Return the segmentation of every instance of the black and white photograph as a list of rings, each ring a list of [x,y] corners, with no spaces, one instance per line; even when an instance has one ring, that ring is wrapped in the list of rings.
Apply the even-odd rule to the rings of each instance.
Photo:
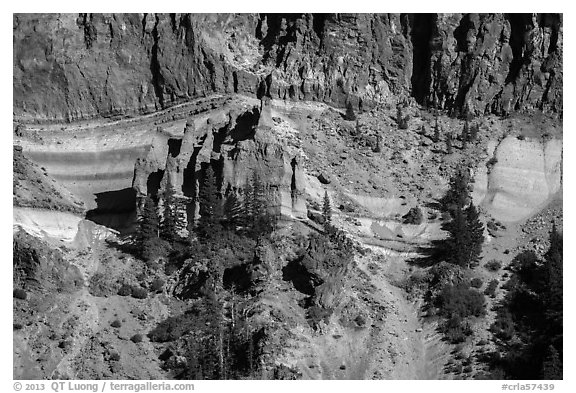
[[[14,389],[56,391],[51,381],[72,381],[59,391],[72,391],[84,381],[163,381],[180,384],[182,391],[208,391],[202,380],[469,380],[532,381],[532,390],[552,390],[564,385],[563,298],[563,13],[531,13],[526,6],[513,13],[330,13],[330,3],[324,13],[195,12],[194,1],[164,8],[192,13],[12,13],[12,258],[12,321],[12,382]],[[50,381],[37,386],[15,381]]]

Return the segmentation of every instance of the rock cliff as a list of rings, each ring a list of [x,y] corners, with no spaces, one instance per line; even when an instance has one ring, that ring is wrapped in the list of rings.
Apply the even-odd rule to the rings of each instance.
[[[16,14],[13,20],[14,42],[14,112],[16,121],[70,121],[100,117],[121,117],[150,112],[213,93],[238,93],[252,96],[299,100],[317,100],[343,107],[348,100],[361,109],[383,102],[392,95],[412,96],[423,105],[438,105],[457,114],[465,111],[501,113],[536,108],[562,112],[562,17],[558,14],[241,14]]]

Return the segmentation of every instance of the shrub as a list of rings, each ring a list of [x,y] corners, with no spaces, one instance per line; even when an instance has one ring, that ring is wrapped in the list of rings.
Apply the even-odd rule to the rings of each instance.
[[[153,280],[150,287],[150,290],[154,292],[161,292],[163,289],[165,283],[162,279],[158,278],[157,278]]]
[[[136,334],[132,336],[130,340],[134,343],[138,343],[142,342],[143,338],[142,334]]]
[[[112,361],[119,361],[120,359],[120,354],[116,351],[111,351],[110,353],[109,351],[108,359]]]
[[[470,285],[474,288],[478,288],[477,289],[482,287],[483,283],[482,279],[478,278],[473,278],[471,281]]]
[[[491,298],[495,297],[495,292],[498,286],[498,280],[494,279],[490,281],[484,292],[484,293],[486,296],[490,296]]]
[[[122,326],[122,322],[121,324],[120,320],[116,319],[117,320],[114,320],[111,324],[112,327],[116,328],[120,328]]]
[[[128,296],[132,295],[132,293],[133,289],[131,285],[125,284],[123,285],[122,285],[118,292],[118,295],[123,296]]]
[[[495,259],[493,259],[485,264],[484,267],[488,270],[494,272],[495,272],[501,269],[502,265],[503,264],[499,261]]]
[[[20,323],[14,323],[13,325],[13,329],[16,330],[21,330],[23,327],[24,326]]]
[[[72,345],[72,341],[70,340],[62,340],[58,345],[58,347],[64,350],[69,349]]]
[[[442,289],[436,300],[442,315],[449,317],[458,316],[462,318],[473,316],[479,317],[485,315],[485,302],[483,294],[475,290],[471,289],[464,283],[460,283],[455,285],[449,284],[445,285]]]
[[[490,330],[496,337],[502,340],[507,341],[511,339],[514,335],[515,330],[514,327],[514,323],[512,318],[512,314],[507,310],[501,309],[497,314],[495,322],[491,325]]]
[[[168,342],[176,340],[196,327],[200,320],[197,312],[191,311],[180,315],[171,317],[161,322],[152,330],[147,334],[151,342]]]
[[[168,256],[172,250],[170,243],[165,240],[160,238],[154,237],[145,241],[142,246],[142,254],[143,258],[146,262],[149,267],[155,266],[154,261],[159,258],[164,258]]]
[[[146,289],[141,287],[134,287],[136,288],[132,288],[132,297],[136,298],[137,299],[146,299],[148,295],[148,293]]]
[[[25,290],[17,288],[13,290],[13,297],[18,298],[16,299],[26,300],[27,298],[27,293]]]
[[[355,115],[352,103],[349,100],[346,105],[346,110],[345,117],[344,115],[345,120],[352,121],[356,120],[356,115]]]
[[[403,216],[404,221],[402,221],[406,224],[411,224],[418,225],[422,223],[423,219],[423,215],[422,210],[418,207],[412,207],[407,214]]]
[[[486,226],[487,226],[488,229],[494,232],[498,231],[498,225],[493,221],[488,221]]]
[[[471,335],[472,331],[468,323],[463,323],[462,319],[458,315],[454,315],[441,325],[440,329],[444,334],[450,343],[455,344],[461,343],[465,341],[467,337]]]

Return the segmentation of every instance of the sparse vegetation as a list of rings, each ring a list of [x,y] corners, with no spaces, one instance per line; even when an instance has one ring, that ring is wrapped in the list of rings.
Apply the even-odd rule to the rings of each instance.
[[[482,279],[478,278],[473,278],[470,283],[471,287],[478,289],[482,287],[483,283]]]
[[[118,291],[118,295],[123,296],[131,296],[132,294],[132,290],[133,290],[132,286],[127,284],[123,284],[119,289]]]
[[[502,263],[499,261],[495,259],[492,259],[483,266],[488,270],[492,272],[496,272],[500,270],[502,266]]]
[[[17,288],[13,290],[13,297],[22,300],[26,300],[28,295],[26,291],[22,289],[18,288]]]
[[[504,298],[497,308],[497,317],[490,330],[498,340],[496,353],[486,360],[490,366],[492,374],[514,379],[528,379],[538,377],[544,379],[562,379],[563,329],[563,281],[563,240],[554,225],[550,235],[550,246],[542,262],[533,252],[527,251],[518,254],[512,262],[511,269],[513,273],[506,285],[508,290]]]
[[[134,343],[138,343],[142,342],[143,338],[142,334],[135,334],[129,339]]]
[[[484,292],[485,295],[491,297],[491,298],[495,297],[496,293],[496,290],[498,286],[498,280],[494,279],[490,281],[486,288]]]
[[[352,104],[349,100],[346,105],[346,112],[344,118],[346,120],[351,121],[355,121],[357,118]]]
[[[406,224],[419,225],[423,222],[423,214],[421,209],[417,206],[416,207],[412,207],[408,212],[407,214],[402,217],[404,221],[402,221]]]
[[[139,287],[133,287],[132,290],[132,294],[131,292],[132,297],[136,298],[137,299],[146,299],[148,296],[148,292],[145,288]]]
[[[397,106],[397,110],[396,121],[399,129],[403,130],[408,129],[409,119],[410,121],[410,116],[408,115],[404,116],[403,113],[402,106],[403,105],[399,104]]]

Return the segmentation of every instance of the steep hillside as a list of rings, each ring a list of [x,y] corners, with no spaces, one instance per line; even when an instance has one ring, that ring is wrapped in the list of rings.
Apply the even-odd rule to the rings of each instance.
[[[491,352],[507,348],[490,326],[503,317],[496,310],[513,290],[517,253],[534,250],[537,269],[548,258],[549,232],[562,226],[563,142],[562,115],[562,17],[557,14],[240,14],[42,14],[14,15],[14,177],[13,181],[14,275],[14,377],[32,379],[67,378],[92,379],[471,379],[497,376],[485,361]],[[479,242],[475,257],[463,263],[444,253],[458,229],[455,211],[466,213],[462,234],[473,225]],[[454,203],[444,197],[455,189],[462,193]]]

